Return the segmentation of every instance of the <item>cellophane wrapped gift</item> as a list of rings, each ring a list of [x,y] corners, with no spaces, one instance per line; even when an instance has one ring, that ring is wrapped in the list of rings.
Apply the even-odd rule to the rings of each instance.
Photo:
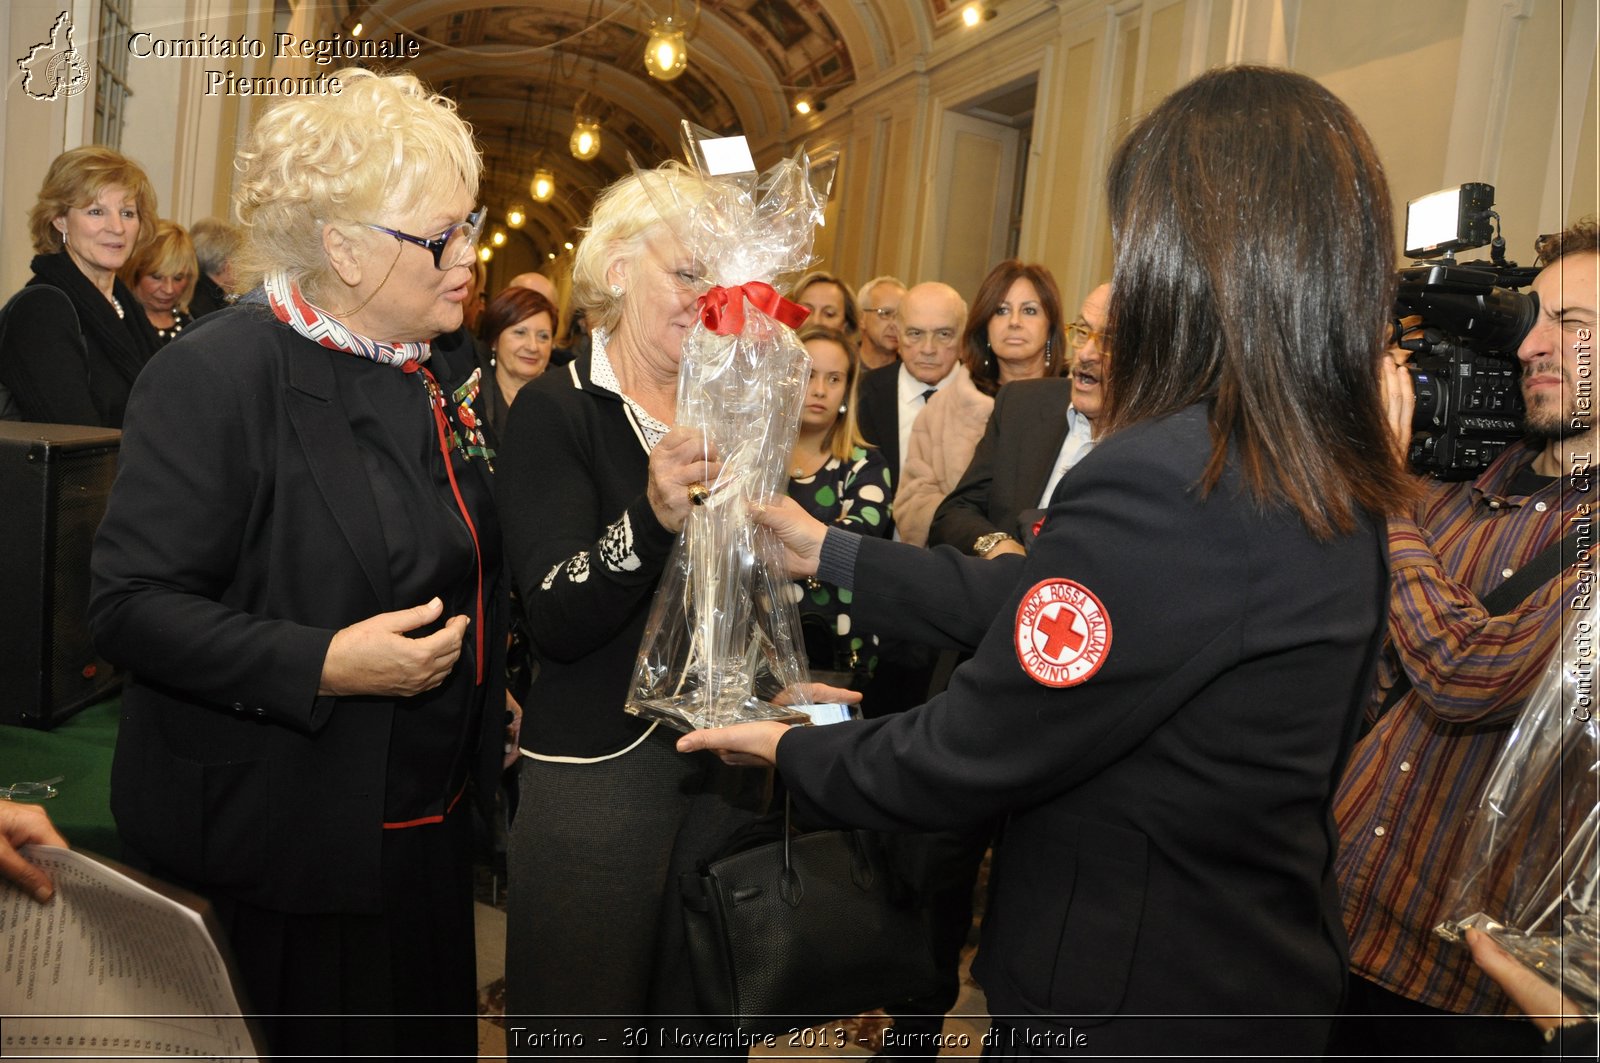
[[[698,179],[689,202],[674,199],[673,187],[652,171],[636,171],[657,208],[694,258],[697,276],[709,286],[700,299],[701,315],[684,342],[677,393],[676,424],[700,429],[722,468],[701,504],[693,509],[668,561],[648,618],[626,711],[685,731],[751,720],[805,721],[807,666],[780,541],[751,518],[751,504],[785,494],[787,469],[809,375],[809,359],[792,328],[803,321],[804,310],[782,299],[773,285],[799,274],[809,262],[813,233],[822,216],[827,190],[802,152],[767,171],[723,174],[713,164],[720,141],[685,122],[686,150]]]
[[[1595,720],[1596,610],[1589,589],[1576,596],[1562,639],[1502,751],[1474,813],[1466,841],[1446,890],[1448,918],[1434,932],[1458,942],[1469,927],[1486,933],[1521,962],[1559,989],[1583,1011],[1592,1014],[1596,1006],[1600,924],[1597,920],[1597,838],[1600,834],[1600,731]]]

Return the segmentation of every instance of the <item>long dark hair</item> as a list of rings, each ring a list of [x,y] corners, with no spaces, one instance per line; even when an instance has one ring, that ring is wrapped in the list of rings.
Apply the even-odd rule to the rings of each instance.
[[[1243,66],[1208,72],[1174,93],[1142,119],[1116,151],[1107,176],[1115,261],[1107,328],[1117,356],[1110,360],[1106,421],[1110,431],[1206,401],[1210,408],[1212,452],[1200,486],[1214,489],[1233,448],[1247,491],[1263,504],[1287,503],[1318,539],[1354,530],[1358,511],[1390,513],[1415,496],[1380,409],[1378,365],[1395,293],[1393,236],[1386,178],[1369,137],[1346,106],[1311,78],[1279,69]]]
[[[962,339],[962,358],[976,387],[986,395],[994,395],[999,387],[999,367],[988,343],[988,326],[1015,280],[1026,279],[1034,287],[1047,317],[1045,376],[1059,376],[1071,360],[1066,354],[1062,303],[1058,287],[1052,273],[1044,265],[1009,259],[998,264],[981,283],[969,312]]]

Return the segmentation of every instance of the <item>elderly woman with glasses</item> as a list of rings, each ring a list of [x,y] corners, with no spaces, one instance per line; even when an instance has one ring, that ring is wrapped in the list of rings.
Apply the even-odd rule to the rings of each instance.
[[[148,368],[130,399],[117,482],[94,547],[91,623],[98,648],[129,675],[113,766],[111,799],[127,860],[212,901],[274,1055],[463,1055],[476,1053],[476,985],[470,867],[471,809],[491,801],[503,751],[505,606],[489,451],[480,428],[474,349],[460,328],[483,211],[475,208],[481,164],[469,129],[449,104],[408,75],[387,76],[342,70],[343,94],[290,99],[264,114],[241,152],[237,209],[246,237],[238,262],[248,296],[183,331]]]

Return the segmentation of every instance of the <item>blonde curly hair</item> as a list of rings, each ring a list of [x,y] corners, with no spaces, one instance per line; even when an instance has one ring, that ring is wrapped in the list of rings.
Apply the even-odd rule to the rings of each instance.
[[[613,333],[621,317],[622,296],[612,292],[605,274],[613,261],[638,255],[654,234],[673,231],[674,224],[694,209],[705,198],[705,180],[682,163],[673,160],[655,169],[634,172],[616,181],[598,197],[582,239],[574,253],[571,296],[573,304],[584,311],[589,325]]]
[[[268,271],[283,270],[307,289],[318,290],[332,272],[323,250],[322,227],[326,222],[357,225],[390,209],[415,207],[452,175],[459,177],[475,200],[483,167],[470,127],[458,116],[454,102],[431,92],[412,74],[379,75],[356,67],[337,71],[341,93],[291,98],[267,111],[253,129],[235,164],[241,174],[234,209],[245,238],[235,262],[239,290],[253,288]]]

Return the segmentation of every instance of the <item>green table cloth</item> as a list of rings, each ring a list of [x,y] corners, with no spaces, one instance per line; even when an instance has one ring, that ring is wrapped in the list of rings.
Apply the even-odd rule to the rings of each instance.
[[[50,730],[0,725],[0,788],[22,781],[41,781],[61,776],[56,797],[39,803],[46,809],[55,825],[73,846],[118,859],[122,855],[109,803],[110,770],[120,711],[120,698],[113,698],[83,710]]]

